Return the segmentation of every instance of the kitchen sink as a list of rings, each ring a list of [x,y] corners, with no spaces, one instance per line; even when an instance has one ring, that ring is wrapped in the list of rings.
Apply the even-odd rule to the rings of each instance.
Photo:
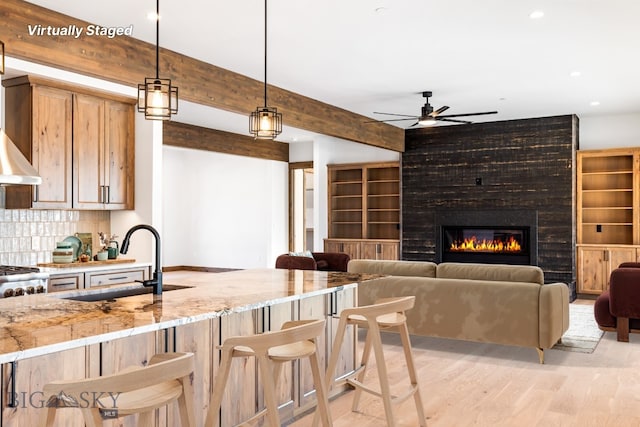
[[[153,289],[152,287],[137,287],[135,288],[126,288],[106,290],[86,291],[88,292],[78,295],[68,296],[60,298],[70,300],[90,302],[95,301],[101,301],[114,300],[120,298],[139,295],[150,294],[152,293]],[[163,293],[165,292],[191,288],[191,286],[164,284],[163,287]]]

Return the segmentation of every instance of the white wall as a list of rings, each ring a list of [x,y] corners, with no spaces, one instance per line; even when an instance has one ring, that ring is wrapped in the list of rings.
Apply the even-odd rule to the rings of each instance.
[[[604,116],[595,116],[581,117],[579,127],[580,138],[579,149],[583,150],[592,149],[600,149],[624,147],[636,147],[640,146],[640,113],[631,114]]]
[[[163,182],[164,214],[163,225],[165,245],[165,265],[181,265],[234,268],[254,268],[273,267],[276,256],[288,250],[288,212],[287,163],[218,153],[165,146],[163,155],[164,165]]]

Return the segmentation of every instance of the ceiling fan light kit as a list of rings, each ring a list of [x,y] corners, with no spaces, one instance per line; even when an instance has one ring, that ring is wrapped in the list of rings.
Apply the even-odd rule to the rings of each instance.
[[[169,120],[173,114],[178,113],[178,88],[172,85],[170,79],[161,79],[159,76],[159,22],[160,18],[159,5],[159,0],[156,0],[156,75],[152,78],[145,78],[145,84],[138,84],[138,111],[145,114],[145,119],[152,120]]]
[[[446,106],[442,106],[435,111],[429,102],[429,98],[433,95],[431,91],[425,91],[421,94],[426,100],[424,106],[422,107],[420,116],[412,116],[403,114],[376,112],[374,114],[390,115],[404,117],[403,118],[384,120],[371,120],[364,123],[381,122],[393,122],[398,121],[417,120],[410,127],[418,125],[427,126],[432,126],[440,121],[464,124],[469,124],[473,122],[467,120],[453,119],[453,117],[461,117],[479,115],[497,114],[497,111],[442,115],[442,113],[451,107]]]
[[[264,3],[264,106],[257,108],[250,116],[250,133],[257,139],[273,139],[282,132],[282,114],[277,112],[277,108],[273,107],[268,107],[267,100],[267,0]]]

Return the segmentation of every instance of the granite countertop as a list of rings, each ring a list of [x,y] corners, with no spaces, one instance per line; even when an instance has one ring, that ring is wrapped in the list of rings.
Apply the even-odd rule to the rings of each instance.
[[[0,299],[0,363],[32,357],[129,336],[213,318],[233,312],[244,311],[330,292],[336,288],[356,287],[359,282],[375,279],[381,275],[295,270],[263,269],[252,269],[221,273],[213,273],[184,271],[165,273],[163,279],[164,284],[190,286],[191,288],[164,292],[160,300],[150,294],[127,297],[110,302],[82,302],[60,298],[88,291],[28,295],[17,298]],[[139,286],[128,284],[115,287]]]

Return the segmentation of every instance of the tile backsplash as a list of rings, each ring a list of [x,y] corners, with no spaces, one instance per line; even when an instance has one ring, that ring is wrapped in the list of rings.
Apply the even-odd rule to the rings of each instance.
[[[94,251],[97,246],[99,230],[110,234],[110,211],[45,210],[25,209],[0,209],[0,265],[10,265],[33,266],[39,263],[47,263],[52,261],[52,250],[56,247],[56,243],[77,232],[93,233]]]

